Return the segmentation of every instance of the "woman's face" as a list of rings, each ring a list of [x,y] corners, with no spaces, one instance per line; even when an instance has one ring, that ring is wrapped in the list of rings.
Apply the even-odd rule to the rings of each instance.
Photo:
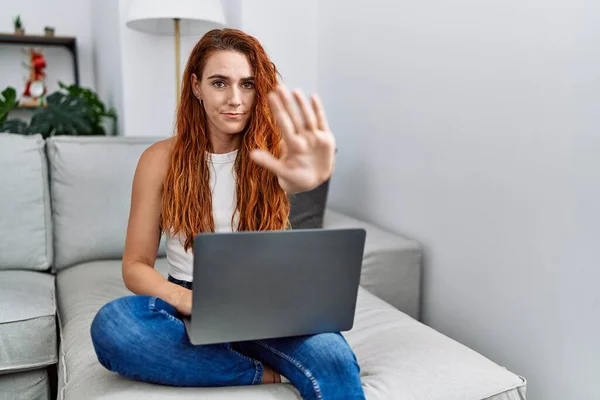
[[[217,51],[208,58],[200,80],[194,73],[192,77],[192,87],[197,98],[201,99],[207,116],[209,135],[232,135],[243,131],[248,121],[253,108],[255,93],[253,71],[245,55],[235,51]]]

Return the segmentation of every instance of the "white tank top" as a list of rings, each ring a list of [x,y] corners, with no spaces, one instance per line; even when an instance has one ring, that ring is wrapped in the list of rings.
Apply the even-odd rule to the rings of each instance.
[[[207,153],[207,159],[210,169],[210,184],[212,196],[213,214],[216,232],[232,232],[237,226],[239,219],[239,215],[237,214],[232,228],[231,218],[235,209],[236,203],[236,185],[234,165],[238,150],[222,154]],[[182,235],[174,236],[166,235],[166,254],[169,273],[173,278],[191,282],[193,279],[193,253],[192,249],[186,252],[183,246],[185,239]]]

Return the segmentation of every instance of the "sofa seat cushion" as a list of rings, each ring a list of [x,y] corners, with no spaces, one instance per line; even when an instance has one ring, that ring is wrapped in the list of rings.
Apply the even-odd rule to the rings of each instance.
[[[0,375],[0,400],[49,400],[51,396],[50,384],[47,369],[42,367],[41,369]]]
[[[354,329],[343,333],[356,354],[360,365],[363,386],[368,399],[447,400],[481,399],[514,400],[525,398],[525,383],[521,378],[473,351],[413,319],[362,288],[359,291]],[[78,399],[199,399],[301,399],[291,384],[279,384],[217,388],[178,388],[144,383],[121,377],[105,369],[99,364],[92,346],[89,329],[96,312],[106,303],[115,298],[131,294],[122,283],[120,261],[98,261],[76,265],[59,272],[57,278],[58,304],[62,335],[62,345],[59,369],[59,399],[73,400]],[[166,263],[164,259],[158,259],[156,269],[166,276]]]
[[[4,374],[24,370],[34,369],[56,363],[57,358],[56,309],[54,291],[54,276],[48,273],[32,271],[10,270],[0,270],[0,374]]]

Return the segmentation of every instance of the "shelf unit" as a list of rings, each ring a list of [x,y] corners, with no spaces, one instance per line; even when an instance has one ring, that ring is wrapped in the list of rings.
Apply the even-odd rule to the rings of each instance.
[[[19,35],[3,33],[0,33],[0,44],[6,44],[23,45],[35,47],[43,47],[47,46],[60,47],[64,47],[72,53],[75,82],[79,86],[79,74],[78,61],[77,42],[75,37],[63,36],[53,36],[31,35]]]

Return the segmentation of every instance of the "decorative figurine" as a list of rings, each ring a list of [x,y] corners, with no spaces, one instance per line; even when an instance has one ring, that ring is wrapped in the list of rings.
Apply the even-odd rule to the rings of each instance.
[[[46,75],[44,71],[47,65],[44,55],[40,52],[33,49],[29,49],[30,65],[25,65],[29,70],[29,75],[23,94],[24,100],[21,105],[36,106],[42,105],[42,98],[47,92],[47,88],[45,84],[45,79]]]

